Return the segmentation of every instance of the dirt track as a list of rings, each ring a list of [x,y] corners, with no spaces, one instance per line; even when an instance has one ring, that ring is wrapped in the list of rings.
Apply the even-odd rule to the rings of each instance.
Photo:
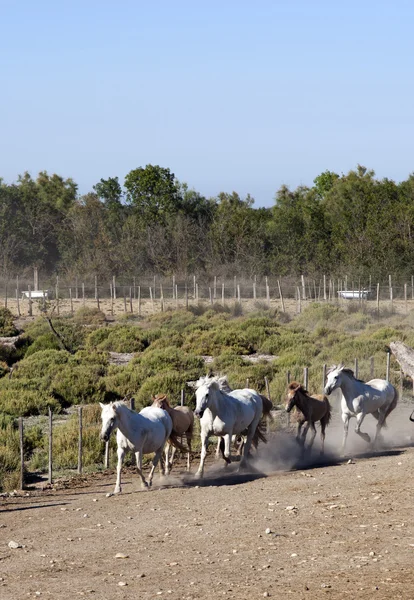
[[[132,470],[125,472],[123,494],[107,498],[106,494],[114,489],[115,474],[107,473],[72,482],[71,486],[0,499],[0,599],[9,600],[37,597],[67,600],[84,596],[97,599],[142,599],[157,598],[186,599],[229,598],[251,600],[262,597],[303,599],[326,598],[414,598],[414,546],[413,501],[414,425],[407,420],[408,405],[390,422],[386,442],[403,442],[405,447],[390,447],[382,453],[354,456],[352,462],[337,457],[338,431],[334,426],[327,433],[329,451],[323,464],[316,451],[310,464],[300,463],[296,443],[288,434],[276,434],[260,452],[256,467],[260,471],[250,475],[235,474],[236,464],[225,477],[222,466],[212,463],[203,484],[177,471],[169,483],[174,487],[160,488],[158,478],[152,491],[142,491]],[[351,432],[349,440],[355,451],[365,447]],[[24,546],[15,550],[7,546],[12,540]]]

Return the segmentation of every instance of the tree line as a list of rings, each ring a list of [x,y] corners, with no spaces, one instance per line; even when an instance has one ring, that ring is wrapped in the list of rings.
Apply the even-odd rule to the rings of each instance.
[[[130,171],[121,186],[118,176],[102,179],[87,194],[79,195],[77,184],[71,179],[42,171],[34,178],[26,172],[10,185],[0,178],[0,276],[7,279],[34,267],[51,274],[109,277],[113,275],[175,274],[179,276],[198,274],[229,276],[278,275],[306,275],[347,273],[356,277],[373,276],[377,281],[391,273],[401,277],[411,277],[414,255],[414,173],[399,184],[387,178],[377,179],[374,172],[360,165],[345,175],[327,171],[315,177],[313,187],[300,186],[293,190],[284,185],[276,192],[273,207],[256,209],[251,195],[241,198],[237,192],[219,194],[208,198],[178,180],[170,170],[153,164]]]

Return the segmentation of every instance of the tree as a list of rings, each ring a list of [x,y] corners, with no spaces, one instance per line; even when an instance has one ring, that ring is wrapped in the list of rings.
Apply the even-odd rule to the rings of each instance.
[[[180,210],[182,201],[174,174],[167,168],[149,164],[144,168],[140,167],[129,172],[125,178],[124,185],[127,191],[126,199],[145,224],[151,223],[155,220],[161,223],[165,223],[168,217]]]

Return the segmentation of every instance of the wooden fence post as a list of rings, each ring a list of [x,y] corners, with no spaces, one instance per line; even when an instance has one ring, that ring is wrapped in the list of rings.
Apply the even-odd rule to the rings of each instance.
[[[181,388],[180,401],[181,406],[184,406],[185,402],[185,391],[186,390],[182,389]]]
[[[107,469],[109,468],[109,441],[107,441],[106,443],[105,441],[105,445],[104,462],[104,468]]]
[[[83,435],[82,437],[83,432],[82,413],[82,407],[79,407],[78,411],[79,425],[79,429],[78,450],[78,474],[82,474],[82,443]]]
[[[29,316],[32,316],[32,302],[31,291],[31,287],[29,283],[28,288],[28,297],[29,295],[28,304],[28,312]]]
[[[305,367],[304,370],[304,386],[307,391],[308,388],[308,367]]]
[[[225,285],[223,281],[222,286],[222,305],[224,308],[225,304]]]
[[[131,411],[135,411],[135,398],[131,397],[130,402],[130,407]]]
[[[281,304],[282,310],[282,312],[285,312],[285,307],[282,293],[280,281],[279,279],[277,282],[278,283],[278,287]]]
[[[112,283],[113,297],[115,301],[117,297],[116,292],[116,279],[114,274],[112,279]]]
[[[138,316],[141,316],[141,287],[139,284],[138,289]]]
[[[267,397],[271,402],[270,390],[269,381],[267,376],[264,378]],[[266,432],[269,433],[270,429],[270,420],[269,416],[266,420]]]
[[[374,358],[372,355],[370,358],[370,379],[373,379],[374,377]]]
[[[48,483],[52,485],[52,475],[53,459],[52,455],[53,449],[53,415],[50,406],[48,410],[49,424],[49,433],[48,456]]]
[[[357,380],[358,378],[358,360],[359,359],[355,358],[354,363],[354,375]]]
[[[326,381],[326,377],[327,365],[325,364],[323,364],[322,382],[322,393],[324,393],[324,390]]]
[[[17,309],[17,313],[20,318],[21,315],[20,306],[19,291],[17,287],[16,290],[16,299]]]
[[[19,431],[20,454],[20,489],[24,490],[24,439],[23,418],[19,417],[18,421]]]
[[[73,289],[69,288],[70,307],[70,312],[72,317],[73,315],[73,305],[72,294],[72,290]]]
[[[130,308],[130,312],[133,313],[133,309],[132,292],[132,287],[130,287],[129,290],[129,300]]]
[[[386,369],[386,381],[389,382],[390,378],[390,352],[387,352]]]
[[[381,284],[377,283],[377,315],[378,319],[380,315],[380,285]]]
[[[85,308],[85,284],[86,283],[82,282],[82,295],[83,305]]]

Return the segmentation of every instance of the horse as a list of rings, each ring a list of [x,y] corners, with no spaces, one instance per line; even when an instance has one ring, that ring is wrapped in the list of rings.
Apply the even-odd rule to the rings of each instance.
[[[195,415],[200,417],[201,437],[201,451],[200,464],[195,477],[203,477],[204,471],[204,466],[207,450],[208,439],[211,434],[224,438],[223,458],[228,465],[231,461],[231,442],[232,436],[246,432],[246,438],[240,463],[240,469],[245,467],[254,436],[257,431],[257,436],[265,442],[265,436],[258,428],[263,412],[263,404],[261,396],[253,389],[242,389],[227,393],[223,392],[220,388],[217,377],[201,377],[195,384],[196,392],[196,404]]]
[[[232,436],[232,442],[236,451],[238,456],[242,455],[245,440],[243,434],[242,434]],[[220,390],[230,394],[234,391],[231,387],[226,376],[219,376],[217,380]],[[263,414],[272,420],[271,411],[273,408],[272,402],[265,396],[258,394],[261,396],[263,405]],[[262,430],[261,424],[260,422],[252,441],[252,445],[257,449],[259,438],[267,444],[267,439],[259,437]],[[218,437],[215,455],[216,459],[220,458],[220,453],[224,457],[223,453],[224,449],[223,438]]]
[[[152,397],[153,405],[166,411],[171,418],[173,426],[173,433],[177,436],[186,436],[188,449],[186,450],[187,456],[187,471],[190,471],[190,455],[192,451],[191,444],[193,436],[194,420],[194,413],[189,407],[183,406],[179,406],[171,407],[169,403],[168,398],[165,394],[158,394]],[[165,448],[165,473],[168,475],[172,466],[177,444],[168,439]],[[172,445],[171,459],[169,462],[169,450]]]
[[[357,421],[355,432],[368,443],[372,441],[369,435],[360,431],[363,420],[367,414],[372,414],[377,421],[376,432],[373,445],[377,442],[382,427],[386,427],[386,419],[398,403],[398,391],[391,383],[382,379],[374,379],[365,383],[355,377],[352,370],[340,365],[331,367],[328,372],[324,393],[328,395],[335,389],[340,388],[342,392],[341,404],[342,418],[344,428],[342,452],[344,452],[348,433],[349,419],[355,416]]]
[[[291,382],[288,387],[286,410],[289,413],[295,406],[297,410],[296,418],[297,422],[297,433],[296,438],[304,452],[306,436],[310,426],[312,432],[312,436],[308,445],[308,450],[311,450],[316,434],[315,422],[320,421],[321,427],[321,454],[324,454],[325,430],[331,419],[331,406],[328,399],[325,395],[317,395],[311,396],[305,388],[299,382]],[[301,434],[301,429],[306,421],[306,426]]]
[[[121,472],[122,464],[125,453],[128,449],[135,453],[138,473],[143,487],[147,488],[152,485],[154,471],[161,457],[164,446],[167,440],[171,435],[173,426],[171,418],[167,412],[154,406],[145,407],[138,413],[131,411],[121,400],[105,405],[100,402],[101,410],[102,427],[100,437],[103,441],[107,442],[113,429],[117,428],[117,476],[114,494],[121,493]],[[154,452],[151,469],[147,482],[142,472],[142,455],[151,453]]]

